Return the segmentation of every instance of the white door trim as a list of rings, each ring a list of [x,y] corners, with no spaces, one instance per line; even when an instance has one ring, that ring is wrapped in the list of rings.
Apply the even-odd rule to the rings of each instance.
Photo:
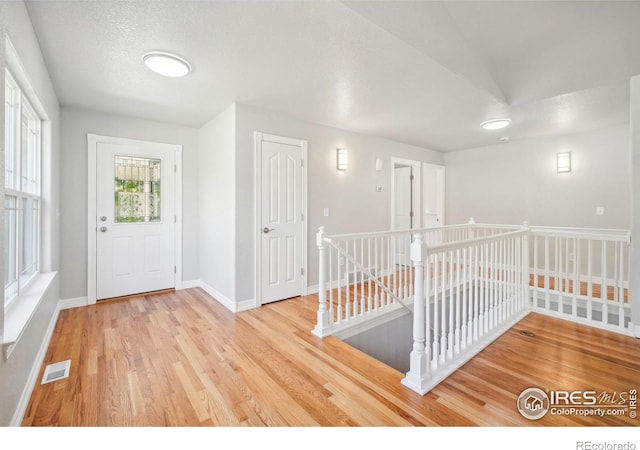
[[[175,236],[175,263],[176,267],[175,278],[175,290],[182,289],[182,164],[182,145],[161,143],[99,135],[89,133],[87,137],[88,145],[88,184],[87,188],[88,198],[87,228],[88,244],[87,279],[87,294],[88,304],[95,304],[97,297],[97,238],[96,227],[97,215],[96,210],[97,184],[97,151],[98,143],[104,143],[122,145],[135,145],[143,147],[156,147],[161,146],[167,149],[172,149],[175,153],[176,170],[175,175],[175,213],[176,217]]]
[[[307,206],[307,148],[308,144],[307,141],[257,132],[254,132],[254,179],[255,195],[254,200],[255,204],[254,227],[255,232],[254,236],[255,250],[255,308],[262,306],[262,284],[261,280],[262,268],[262,232],[261,228],[262,208],[261,200],[262,172],[262,161],[261,142],[266,141],[296,146],[301,148],[302,168],[302,212],[303,216],[302,245],[302,260],[303,270],[300,289],[302,296],[307,295],[308,264],[307,261],[307,247],[308,243],[307,232],[308,215]]]
[[[414,176],[412,189],[413,193],[413,199],[412,203],[413,211],[413,228],[422,228],[422,184],[421,180],[422,166],[423,163],[419,161],[409,160],[395,157],[391,157],[391,161],[390,165],[391,171],[391,207],[390,211],[391,219],[391,230],[395,230],[395,169],[396,165],[405,166],[411,166],[413,169],[413,176]]]

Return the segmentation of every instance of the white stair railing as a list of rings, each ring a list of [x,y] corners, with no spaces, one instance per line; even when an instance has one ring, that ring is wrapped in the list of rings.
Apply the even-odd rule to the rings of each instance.
[[[413,243],[411,255],[415,268],[414,320],[413,324],[414,342],[410,358],[410,370],[402,381],[404,385],[423,395],[529,313],[528,296],[528,228],[526,224],[518,231],[509,231],[504,233],[431,247],[426,245],[419,234]]]
[[[586,229],[543,227],[531,227],[531,301],[532,311],[628,335],[633,335],[629,324],[631,312],[628,293],[630,270],[630,232],[626,230]]]
[[[413,271],[408,253],[410,247],[412,231],[405,231],[329,236],[324,232],[324,227],[320,227],[316,237],[319,253],[319,286],[318,297],[319,305],[316,327],[311,331],[316,335],[322,337],[332,334],[356,323],[368,320],[384,311],[388,312],[395,309],[406,308],[412,311],[408,304],[411,300],[413,289]]]
[[[630,323],[631,309],[628,290],[630,271],[630,231],[614,230],[539,227],[505,225],[480,225],[471,219],[467,224],[428,229],[328,236],[322,227],[317,235],[320,262],[317,324],[312,333],[321,337],[340,332],[358,324],[383,317],[388,319],[394,311],[413,310],[413,348],[410,354],[410,369],[402,383],[420,394],[426,393],[525,316],[532,311],[633,336]]]
[[[412,239],[419,234],[429,246],[437,246],[447,243],[464,241],[478,237],[491,236],[516,230],[518,226],[476,224],[472,217],[466,224],[432,228],[336,235],[329,236],[321,226],[315,240],[319,251],[319,278],[317,323],[312,332],[321,337],[337,333],[344,329],[394,311],[409,308],[413,301],[414,281],[414,271],[410,253]]]

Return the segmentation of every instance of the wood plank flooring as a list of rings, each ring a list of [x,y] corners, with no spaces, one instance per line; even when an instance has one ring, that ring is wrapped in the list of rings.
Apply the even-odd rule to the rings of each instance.
[[[36,384],[22,426],[218,426],[344,427],[513,426],[638,426],[639,420],[624,416],[547,415],[537,422],[522,418],[516,407],[517,396],[526,388],[619,392],[640,388],[640,340],[535,314],[531,314],[425,396],[420,396],[399,383],[404,375],[333,337],[318,339],[310,333],[316,319],[317,295],[312,295],[269,304],[257,309],[233,314],[198,288],[103,302],[96,305],[61,311],[40,375],[46,364],[71,359],[70,377],[44,385]]]

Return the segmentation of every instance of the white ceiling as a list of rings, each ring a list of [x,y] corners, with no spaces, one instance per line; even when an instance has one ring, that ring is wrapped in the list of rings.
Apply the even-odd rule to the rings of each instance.
[[[235,101],[270,109],[300,119],[387,138],[440,151],[451,151],[497,143],[499,136],[507,135],[513,140],[575,132],[629,122],[629,78],[640,73],[640,1],[349,1],[315,0],[162,1],[148,0],[116,1],[26,1],[27,7],[61,104],[199,127]],[[143,54],[152,50],[171,51],[189,60],[194,70],[187,78],[164,78],[149,71],[140,61]],[[508,114],[514,122],[507,130],[488,132],[479,129],[479,122]]]

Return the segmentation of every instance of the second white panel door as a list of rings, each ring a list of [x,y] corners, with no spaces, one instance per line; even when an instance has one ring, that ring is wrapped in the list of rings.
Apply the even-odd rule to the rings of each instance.
[[[303,263],[303,220],[302,216],[303,200],[302,177],[302,149],[298,146],[263,140],[261,144],[261,240],[261,291],[263,304],[300,295]]]

